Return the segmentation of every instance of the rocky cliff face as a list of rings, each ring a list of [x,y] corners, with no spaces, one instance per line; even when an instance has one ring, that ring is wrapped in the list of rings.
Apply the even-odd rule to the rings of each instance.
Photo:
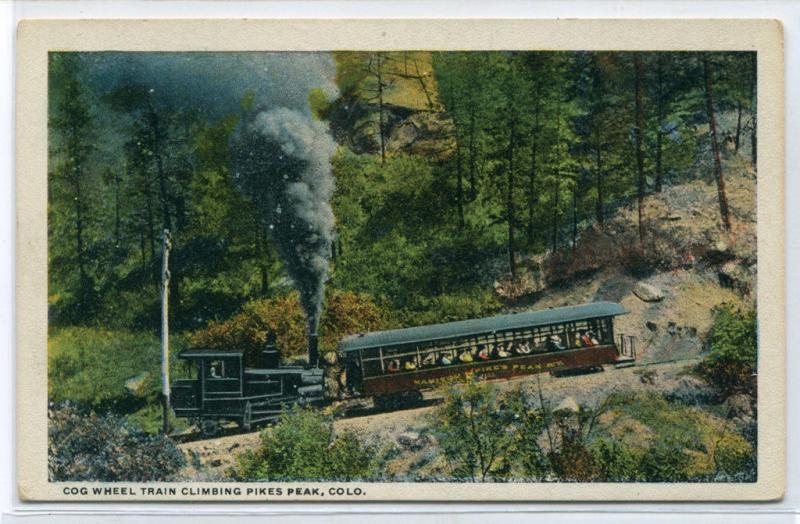
[[[360,57],[339,56],[340,63],[346,62],[356,80],[341,97],[332,102],[325,112],[324,118],[328,121],[337,142],[346,145],[356,153],[380,154],[382,130],[384,147],[387,155],[402,153],[444,159],[451,155],[455,146],[453,135],[453,124],[439,101],[438,86],[432,72],[431,56],[429,52],[383,53],[378,66],[368,53]],[[378,67],[383,88],[378,92]]]

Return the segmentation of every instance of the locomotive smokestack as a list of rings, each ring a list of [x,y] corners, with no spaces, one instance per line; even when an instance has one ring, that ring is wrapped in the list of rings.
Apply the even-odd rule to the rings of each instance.
[[[308,338],[308,353],[309,367],[316,368],[319,364],[318,336],[316,333],[309,333]]]

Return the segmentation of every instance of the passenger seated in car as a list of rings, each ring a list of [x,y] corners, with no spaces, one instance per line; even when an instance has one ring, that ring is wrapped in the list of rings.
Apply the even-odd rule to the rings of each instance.
[[[446,353],[442,353],[439,359],[439,363],[442,365],[448,365],[452,364],[452,360],[450,356]]]
[[[466,350],[459,354],[458,358],[459,360],[460,361],[464,363],[469,363],[474,361],[473,357],[470,351]]]
[[[514,349],[517,354],[524,355],[531,354],[532,348],[528,341],[522,341],[524,342],[519,342],[515,344]]]
[[[412,360],[406,360],[403,365],[403,369],[407,371],[411,371],[416,369],[417,367],[414,361]]]
[[[485,346],[481,345],[478,348],[478,353],[477,355],[479,360],[490,360],[491,356],[491,352],[489,348]]]
[[[562,343],[561,338],[557,335],[551,335],[548,341],[548,350],[555,351],[564,350],[565,348]]]
[[[599,342],[596,336],[593,331],[589,330],[587,334],[588,334],[593,345],[599,345]]]
[[[400,371],[400,362],[398,359],[394,359],[389,362],[387,369],[388,373],[396,373]]]
[[[432,353],[429,353],[423,358],[421,363],[422,367],[431,367],[435,365],[436,363],[436,357],[435,353],[430,352]]]
[[[581,342],[583,346],[590,347],[594,345],[595,345],[592,340],[592,338],[589,334],[589,332],[585,332],[581,337]]]
[[[511,353],[502,345],[498,345],[497,348],[496,354],[498,358],[505,358],[511,356]]]

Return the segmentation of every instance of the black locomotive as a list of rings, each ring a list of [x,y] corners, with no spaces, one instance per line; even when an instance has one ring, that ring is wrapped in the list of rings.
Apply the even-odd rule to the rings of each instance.
[[[172,401],[175,415],[194,421],[203,433],[213,433],[218,422],[222,420],[236,421],[244,431],[250,431],[255,424],[276,420],[286,404],[300,403],[311,404],[323,401],[323,370],[317,367],[280,366],[280,354],[275,345],[274,337],[270,334],[266,348],[261,354],[261,361],[256,368],[245,368],[242,351],[227,351],[191,350],[180,353],[179,357],[193,364],[195,378],[177,380],[172,387]],[[309,341],[311,362],[317,362],[316,336],[310,336]]]

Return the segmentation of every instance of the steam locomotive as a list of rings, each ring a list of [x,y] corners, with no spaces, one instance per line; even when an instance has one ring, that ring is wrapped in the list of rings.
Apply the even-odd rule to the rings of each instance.
[[[636,355],[635,338],[614,332],[614,318],[627,312],[618,304],[607,301],[402,329],[357,334],[343,338],[338,351],[343,387],[347,396],[371,397],[376,408],[383,410],[397,409],[422,399],[422,391],[474,377],[484,380],[499,380],[538,373],[568,374],[577,370],[602,370],[604,365],[627,366],[634,364]],[[210,351],[199,349],[182,352],[179,357],[193,364],[196,378],[179,380],[172,386],[175,416],[193,419],[204,432],[211,431],[220,420],[234,421],[247,432],[256,424],[275,420],[287,404],[321,404],[326,403],[324,370],[320,368],[317,335],[309,335],[309,366],[281,366],[279,352],[271,336],[256,368],[245,368],[241,351]]]

